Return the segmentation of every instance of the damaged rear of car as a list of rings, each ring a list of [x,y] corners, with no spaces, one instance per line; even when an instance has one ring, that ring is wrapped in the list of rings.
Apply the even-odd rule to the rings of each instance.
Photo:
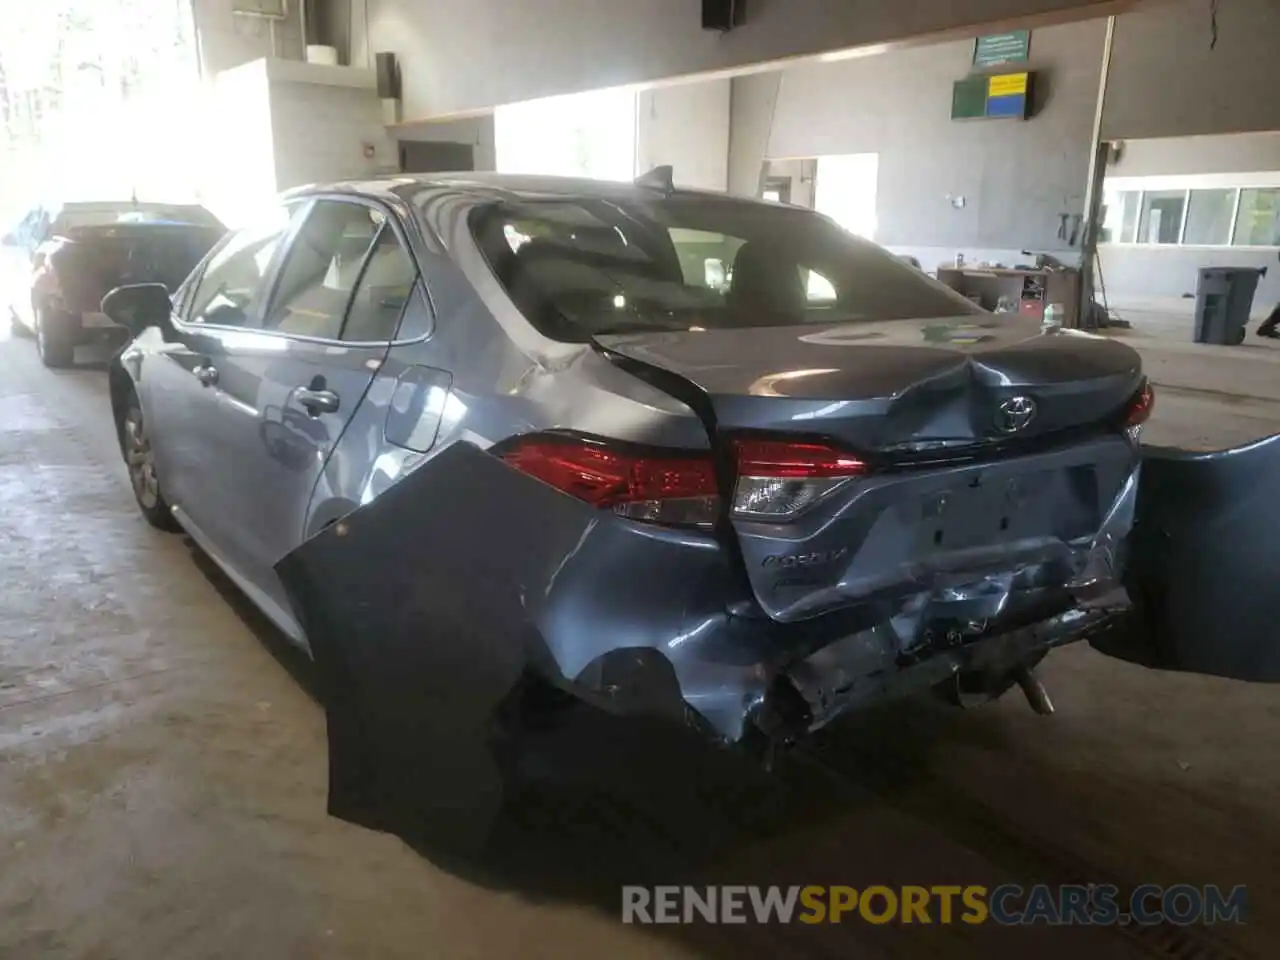
[[[1236,458],[1144,461],[1138,439],[1155,400],[1135,352],[1117,342],[984,312],[881,249],[808,212],[670,190],[494,179],[423,186],[412,198],[430,245],[428,277],[438,325],[431,349],[450,375],[426,456],[277,564],[316,661],[329,711],[333,813],[400,834],[464,808],[473,822],[497,800],[530,715],[568,701],[691,725],[715,741],[770,750],[877,699],[933,688],[958,701],[995,696],[1019,682],[1039,710],[1049,704],[1030,671],[1053,647],[1084,638],[1132,660],[1201,670],[1172,637],[1187,635],[1167,612],[1173,593],[1149,588],[1200,543],[1194,530],[1168,534],[1178,490],[1216,499],[1224,485],[1251,485],[1272,447]],[[1227,645],[1193,589],[1179,603]],[[1227,654],[1212,671],[1257,680],[1277,677],[1237,666]]]

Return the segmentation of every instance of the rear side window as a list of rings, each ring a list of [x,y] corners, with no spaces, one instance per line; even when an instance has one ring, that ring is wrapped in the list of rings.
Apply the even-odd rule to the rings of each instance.
[[[395,338],[400,319],[411,296],[416,278],[416,266],[391,225],[384,224],[376,237],[363,272],[355,288],[341,334],[341,340],[355,342],[389,341]]]
[[[347,307],[368,254],[385,221],[381,213],[362,204],[321,199],[313,205],[286,254],[269,308],[264,317],[263,328],[289,334],[326,339],[338,339]]]
[[[811,211],[711,197],[672,196],[627,200],[585,198],[529,199],[481,204],[472,211],[469,222],[476,242],[510,297],[539,332],[556,339],[581,343],[596,335],[647,330],[730,329],[768,326],[932,318],[980,313],[969,301],[879,247],[856,237]]]

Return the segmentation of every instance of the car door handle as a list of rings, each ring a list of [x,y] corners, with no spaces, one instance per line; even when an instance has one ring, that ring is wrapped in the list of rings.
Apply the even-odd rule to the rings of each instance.
[[[218,372],[216,368],[210,364],[203,364],[194,368],[192,372],[202,386],[207,387],[216,385],[218,381]]]
[[[340,397],[332,391],[325,389],[298,388],[295,393],[295,398],[299,404],[305,408],[311,416],[317,416],[323,413],[335,413],[340,407]]]

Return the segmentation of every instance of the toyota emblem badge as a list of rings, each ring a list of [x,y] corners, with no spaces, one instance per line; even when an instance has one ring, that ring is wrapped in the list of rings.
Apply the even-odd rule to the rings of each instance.
[[[1013,396],[1002,401],[997,408],[996,421],[996,426],[1002,433],[1015,433],[1024,429],[1032,422],[1036,414],[1036,403],[1031,397],[1023,396]]]

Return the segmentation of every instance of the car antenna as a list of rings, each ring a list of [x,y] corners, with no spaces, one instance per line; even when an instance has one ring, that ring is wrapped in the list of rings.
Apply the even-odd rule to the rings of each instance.
[[[635,178],[635,186],[662,191],[665,196],[669,196],[674,192],[673,169],[672,165],[660,165]]]

